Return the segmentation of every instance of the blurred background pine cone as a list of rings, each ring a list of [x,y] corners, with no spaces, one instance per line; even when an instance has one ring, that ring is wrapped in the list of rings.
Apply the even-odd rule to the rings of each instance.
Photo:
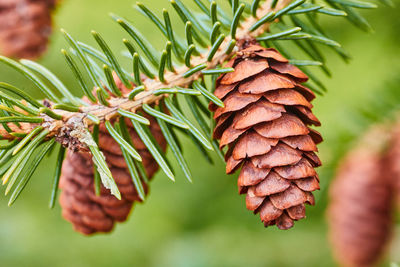
[[[0,0],[0,54],[8,57],[32,59],[38,58],[41,55],[46,51],[52,30],[52,12],[57,2],[56,0]]]
[[[387,136],[386,130],[378,127],[368,133],[359,146],[349,152],[340,165],[337,175],[330,188],[330,203],[328,209],[328,222],[330,226],[330,237],[334,254],[338,262],[343,266],[352,266],[356,267],[367,266],[373,266],[381,257],[390,238],[393,224],[392,219],[392,190],[389,176],[386,170],[386,156],[383,157]]]
[[[390,146],[389,146],[386,158],[387,159],[386,163],[387,169],[390,173],[390,178],[392,179],[393,187],[395,191],[395,196],[397,201],[397,205],[400,209],[400,122],[397,122],[393,127],[390,142]]]

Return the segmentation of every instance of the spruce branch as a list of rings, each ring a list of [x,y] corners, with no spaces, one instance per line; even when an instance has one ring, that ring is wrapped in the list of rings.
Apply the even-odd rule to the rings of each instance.
[[[327,0],[330,8],[303,0],[281,0],[253,1],[251,6],[240,1],[231,1],[232,18],[213,0],[208,8],[201,0],[194,1],[205,15],[205,22],[200,19],[179,0],[169,0],[172,6],[185,25],[186,45],[173,28],[168,10],[163,9],[162,20],[143,4],[137,3],[138,10],[153,22],[167,40],[164,49],[160,54],[129,21],[116,15],[111,16],[133,40],[124,39],[128,58],[132,61],[133,73],[122,68],[113,51],[97,31],[91,32],[100,50],[75,40],[69,33],[61,30],[71,49],[61,51],[87,99],[83,100],[72,95],[66,86],[50,71],[39,64],[26,60],[16,61],[0,56],[0,61],[21,73],[43,92],[47,99],[40,102],[32,98],[22,90],[8,84],[0,83],[0,136],[9,142],[1,145],[0,162],[6,163],[0,170],[7,178],[16,179],[16,170],[20,173],[27,160],[27,156],[49,150],[47,145],[41,151],[40,145],[56,141],[74,151],[90,151],[103,184],[110,188],[115,196],[121,197],[102,153],[96,143],[96,130],[100,124],[105,124],[109,134],[121,147],[126,162],[135,181],[136,190],[144,196],[135,167],[141,159],[124,132],[123,122],[116,122],[118,117],[129,119],[137,133],[155,160],[170,179],[174,181],[174,174],[164,154],[157,146],[147,128],[149,122],[141,113],[146,113],[157,119],[163,133],[186,177],[191,181],[191,175],[184,158],[174,130],[182,131],[191,138],[205,156],[211,161],[207,150],[214,150],[222,156],[216,140],[212,140],[210,123],[205,118],[213,121],[210,113],[198,97],[202,96],[221,108],[224,103],[213,94],[217,76],[235,71],[231,67],[223,65],[247,45],[257,41],[268,46],[274,45],[295,64],[301,67],[319,88],[326,89],[315,75],[302,67],[307,66],[319,66],[329,75],[324,58],[316,43],[333,49],[344,59],[349,58],[338,42],[329,38],[317,21],[316,13],[338,16],[345,16],[344,10],[352,11],[356,8],[374,8],[372,4],[351,0]],[[299,59],[289,56],[280,42],[292,41],[307,53],[310,59]],[[183,95],[200,128],[194,125],[182,111],[175,95]],[[206,88],[205,76],[211,76],[212,88]],[[360,23],[362,17],[353,15],[349,20]],[[296,18],[299,14],[307,14],[309,22],[304,22],[304,17]],[[88,76],[91,83],[86,82],[82,68]],[[291,17],[291,24],[286,22],[285,17]],[[7,151],[16,151],[14,157]],[[58,169],[55,180],[57,185]],[[16,158],[23,160],[16,163]],[[56,193],[53,188],[53,199]],[[316,87],[315,92],[321,92]]]
[[[164,82],[159,81],[148,78],[142,81],[145,90],[137,94],[131,101],[127,94],[122,97],[112,97],[107,100],[108,105],[99,104],[95,104],[88,106],[83,106],[79,107],[79,111],[73,112],[60,109],[53,109],[52,111],[63,119],[56,119],[52,118],[45,113],[41,113],[37,118],[41,118],[44,122],[38,124],[49,130],[48,137],[56,136],[67,128],[71,127],[69,122],[82,123],[86,129],[95,123],[87,116],[90,114],[95,117],[101,122],[109,121],[119,115],[118,110],[128,111],[133,113],[144,105],[154,103],[169,95],[169,94],[158,95],[156,92],[161,89],[168,88],[183,88],[190,87],[194,81],[198,80],[206,70],[212,70],[225,62],[233,56],[237,50],[237,44],[230,53],[226,53],[232,41],[232,36],[227,36],[220,45],[212,58],[207,57],[214,48],[210,47],[199,55],[191,58],[191,65],[198,66],[204,66],[201,71],[196,72],[192,75],[186,77],[191,68],[183,66],[175,71],[165,74]],[[257,23],[259,18],[269,14],[273,10],[278,11],[290,4],[290,0],[279,1],[275,8],[271,9],[271,1],[267,1],[260,6],[257,10],[257,16],[247,18],[237,29],[235,36],[235,40],[250,40],[257,37],[268,29],[270,23],[265,23],[253,31],[253,25]],[[12,132],[16,132],[22,134],[31,132],[37,124],[22,123],[22,128],[14,127]],[[0,135],[7,139],[15,139],[15,136],[9,134],[4,126],[0,126]],[[216,74],[225,72],[223,71],[216,71]]]

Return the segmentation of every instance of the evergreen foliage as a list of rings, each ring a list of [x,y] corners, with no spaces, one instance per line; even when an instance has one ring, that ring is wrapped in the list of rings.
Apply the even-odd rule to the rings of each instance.
[[[178,131],[190,137],[208,160],[210,152],[218,153],[223,158],[217,143],[211,136],[213,125],[211,114],[204,103],[210,101],[219,106],[223,106],[222,102],[212,94],[217,77],[222,74],[232,72],[232,68],[223,66],[225,62],[234,56],[241,44],[247,40],[255,39],[263,45],[276,48],[294,64],[300,67],[313,81],[307,84],[315,93],[322,94],[327,89],[307,66],[318,66],[327,76],[331,75],[325,61],[324,53],[328,49],[335,51],[343,60],[348,61],[350,57],[337,41],[331,39],[330,34],[320,22],[320,16],[332,16],[343,17],[363,30],[370,31],[372,27],[356,10],[375,8],[376,4],[355,0],[329,0],[319,1],[301,0],[291,1],[287,0],[247,1],[232,0],[222,3],[216,1],[194,0],[198,10],[190,10],[182,0],[170,0],[173,9],[182,21],[181,25],[172,25],[169,12],[164,9],[161,18],[143,4],[138,2],[136,9],[151,21],[164,37],[165,47],[162,51],[157,51],[128,19],[112,14],[112,18],[128,35],[123,41],[127,49],[124,53],[132,63],[132,70],[124,69],[115,56],[119,51],[113,51],[99,32],[91,31],[98,48],[80,42],[64,30],[62,32],[69,47],[61,51],[83,94],[89,99],[90,104],[73,95],[57,76],[40,64],[27,60],[17,61],[1,56],[0,61],[22,74],[41,90],[46,99],[38,101],[22,90],[7,83],[0,83],[0,134],[3,141],[0,146],[0,168],[3,184],[7,184],[6,194],[11,193],[9,206],[17,199],[40,162],[57,146],[59,151],[50,206],[54,205],[60,171],[65,151],[58,142],[73,150],[90,150],[103,183],[118,198],[120,194],[104,158],[95,141],[96,125],[104,122],[110,134],[131,158],[127,162],[133,170],[141,161],[140,156],[130,144],[119,125],[112,124],[115,118],[122,117],[130,119],[136,131],[167,177],[174,181],[174,171],[162,152],[158,149],[148,129],[148,120],[141,115],[142,110],[155,117],[182,171],[188,180],[192,180],[190,169],[183,156],[181,147],[176,135]],[[132,91],[124,95],[115,85],[113,73]],[[192,115],[185,114],[179,105],[183,99],[189,104]],[[292,56],[292,48],[303,50],[304,59]],[[196,123],[191,121],[190,117],[195,117]],[[183,37],[177,32],[184,32]]]

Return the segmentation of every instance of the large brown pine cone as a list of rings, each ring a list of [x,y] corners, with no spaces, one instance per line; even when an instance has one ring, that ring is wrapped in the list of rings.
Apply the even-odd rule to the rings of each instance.
[[[382,137],[386,134],[380,130],[376,129],[367,135],[359,147],[349,153],[345,158],[341,164],[335,179],[330,189],[330,202],[328,210],[328,220],[330,227],[330,237],[334,253],[336,258],[341,265],[358,267],[371,266],[380,258],[390,237],[392,225],[391,215],[392,201],[392,193],[389,178],[386,172],[385,165],[386,157],[382,158],[381,152],[382,148]]]
[[[314,93],[300,84],[308,79],[306,75],[297,68],[289,63],[279,52],[271,48],[267,49],[255,44],[251,44],[237,53],[236,57],[228,63],[226,67],[233,67],[236,71],[223,75],[218,79],[215,95],[224,102],[225,108],[218,107],[214,104],[210,104],[210,109],[215,112],[216,126],[214,130],[214,138],[220,139],[220,148],[228,146],[226,154],[226,172],[230,174],[241,168],[238,183],[240,194],[246,194],[246,204],[248,209],[258,213],[265,226],[276,225],[281,229],[288,229],[292,227],[295,221],[305,217],[305,203],[314,205],[314,199],[312,191],[319,189],[319,178],[314,168],[321,165],[319,158],[314,154],[317,150],[316,144],[322,141],[321,135],[306,125],[321,125],[311,111],[312,106],[309,102],[315,98]]]
[[[55,0],[0,0],[0,54],[11,57],[33,59],[38,57],[46,50],[49,38],[52,31],[52,23],[51,14],[56,2]]]
[[[94,189],[94,168],[90,153],[74,152],[68,151],[67,156],[63,163],[62,174],[60,180],[60,187],[62,191],[60,198],[60,202],[62,209],[62,214],[64,218],[72,223],[76,231],[80,232],[87,235],[99,232],[107,232],[111,231],[116,221],[121,222],[126,220],[135,201],[141,201],[136,190],[131,177],[120,147],[116,141],[111,137],[103,124],[101,124],[99,130],[99,146],[104,155],[118,187],[121,193],[122,199],[120,200],[111,195],[110,191],[101,186],[101,195],[96,197]],[[140,155],[147,175],[150,179],[156,173],[159,167],[148,150],[135,131],[131,122],[127,119],[125,119],[134,146]],[[150,131],[162,150],[166,150],[166,141],[156,120],[150,115],[142,113],[150,122]],[[118,77],[114,75],[117,87],[124,93],[129,91],[122,83]],[[148,186],[142,179],[142,183],[147,194],[148,190]]]

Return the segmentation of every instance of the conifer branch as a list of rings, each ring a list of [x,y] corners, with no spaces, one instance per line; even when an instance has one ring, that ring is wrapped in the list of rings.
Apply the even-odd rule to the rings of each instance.
[[[188,77],[184,76],[191,68],[186,66],[182,66],[174,72],[169,72],[164,76],[165,82],[157,81],[149,78],[142,80],[145,90],[137,94],[131,101],[127,94],[122,97],[112,97],[108,99],[109,107],[102,104],[95,104],[88,106],[81,106],[77,112],[73,112],[59,109],[53,109],[53,112],[63,118],[59,120],[49,117],[48,114],[42,113],[38,117],[43,119],[42,126],[49,130],[48,137],[59,135],[60,132],[64,130],[69,121],[76,123],[80,120],[86,128],[96,123],[87,117],[90,114],[98,118],[100,122],[108,121],[118,116],[118,110],[126,110],[134,113],[145,104],[151,104],[159,101],[163,98],[168,96],[168,94],[158,95],[153,94],[158,90],[165,88],[174,88],[179,87],[184,88],[188,87],[195,81],[201,77],[203,73],[199,71]],[[287,6],[292,1],[288,0],[279,1],[276,7],[271,9],[271,4],[272,0],[268,0],[258,8],[256,17],[248,17],[238,28],[235,36],[235,40],[250,40],[260,35],[264,32],[268,30],[270,23],[265,23],[253,31],[251,27],[267,14],[271,14],[271,11],[278,11]],[[237,46],[232,49],[230,53],[226,53],[232,41],[232,37],[228,36],[223,40],[211,61],[206,59],[212,48],[210,47],[199,55],[192,58],[191,63],[195,66],[205,66],[203,70],[211,70],[222,64],[231,58],[237,50]],[[13,131],[22,134],[30,133],[38,124],[23,123],[21,128],[11,126]],[[7,139],[15,139],[15,136],[8,133],[4,126],[0,126],[0,135]]]
[[[233,72],[233,68],[223,65],[249,43],[257,41],[266,46],[274,46],[293,63],[304,71],[322,91],[327,90],[318,78],[303,66],[319,66],[329,76],[329,71],[325,65],[325,60],[316,43],[329,47],[345,60],[350,58],[337,42],[331,39],[318,23],[315,14],[320,13],[335,16],[349,15],[349,20],[364,29],[366,22],[353,8],[374,8],[375,6],[361,1],[337,0],[326,0],[329,8],[302,0],[281,0],[253,1],[251,6],[236,0],[230,2],[233,14],[231,19],[215,1],[210,1],[209,9],[201,0],[194,1],[205,15],[208,25],[191,11],[179,0],[169,0],[172,6],[185,25],[185,44],[174,30],[167,10],[163,10],[163,19],[158,18],[154,13],[141,3],[137,3],[138,10],[153,22],[167,40],[164,51],[158,53],[144,37],[125,19],[116,15],[111,16],[129,35],[134,42],[124,39],[124,44],[128,50],[128,58],[132,61],[133,73],[122,68],[113,51],[97,31],[91,32],[100,50],[75,40],[67,32],[62,31],[71,49],[61,51],[88,101],[75,97],[55,75],[39,64],[26,60],[16,61],[0,56],[0,61],[21,73],[35,84],[47,98],[41,102],[35,100],[22,90],[8,84],[0,83],[0,137],[10,142],[1,145],[0,162],[5,163],[0,169],[0,174],[15,182],[18,174],[27,162],[27,157],[40,148],[40,154],[46,153],[55,140],[74,151],[90,151],[97,169],[97,193],[99,179],[119,198],[120,194],[97,143],[98,125],[105,124],[109,134],[120,146],[135,181],[136,190],[144,197],[135,166],[140,166],[141,157],[134,149],[124,129],[124,123],[114,120],[119,117],[131,120],[133,127],[155,160],[170,179],[174,181],[174,174],[164,154],[157,146],[147,128],[150,121],[141,114],[149,114],[157,120],[165,137],[186,177],[191,181],[191,175],[183,156],[174,130],[182,131],[191,138],[208,160],[212,161],[207,150],[215,150],[223,158],[216,140],[212,140],[210,123],[204,117],[213,121],[211,114],[197,96],[202,96],[220,108],[225,104],[213,94],[217,77],[222,74]],[[180,109],[176,94],[184,95],[200,128],[195,127]],[[289,40],[305,52],[309,59],[298,59],[289,55],[281,41]],[[207,88],[204,78],[211,75],[212,89]],[[291,24],[281,22],[285,16],[291,17]],[[87,83],[81,69],[85,70],[91,82]],[[33,170],[29,169],[24,177],[28,180]],[[304,21],[298,14],[305,14],[308,22]],[[320,90],[309,85],[312,90],[320,94]],[[116,86],[116,80],[121,82],[121,86]],[[23,161],[15,162],[16,156]],[[101,62],[102,66],[98,66],[96,61]]]

